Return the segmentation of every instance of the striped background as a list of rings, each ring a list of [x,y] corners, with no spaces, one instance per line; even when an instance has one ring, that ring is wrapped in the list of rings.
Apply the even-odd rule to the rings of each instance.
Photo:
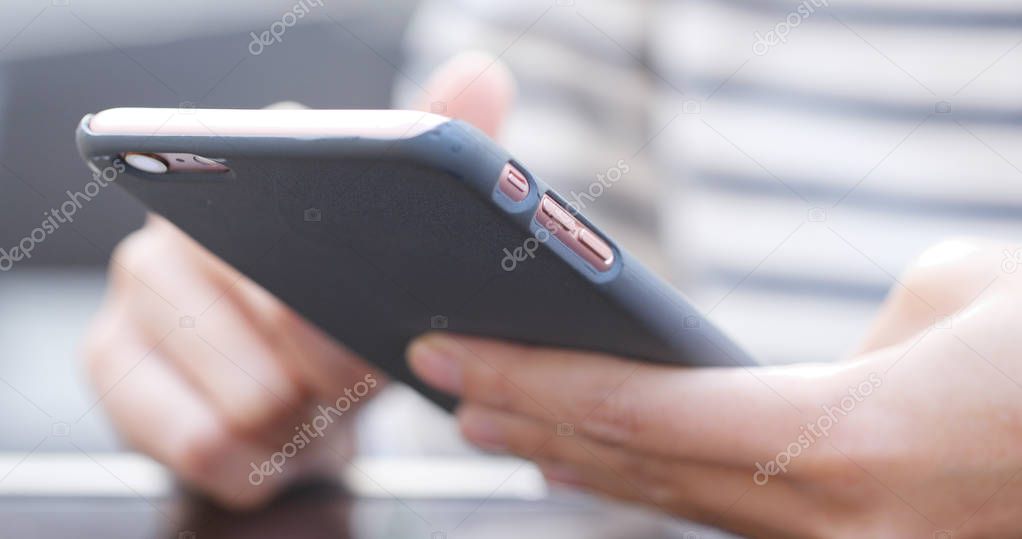
[[[459,50],[477,47],[501,56],[518,76],[521,100],[504,134],[504,142],[520,159],[563,192],[586,190],[596,177],[623,158],[631,170],[585,212],[634,253],[674,281],[755,355],[766,362],[829,361],[851,351],[897,275],[924,247],[952,234],[1016,238],[1022,225],[1022,107],[1019,102],[1022,58],[1022,7],[1009,1],[831,0],[791,29],[787,42],[755,55],[752,42],[786,20],[800,3],[735,0],[557,2],[541,1],[428,0],[407,36],[411,60],[396,95],[407,104],[434,66]]]

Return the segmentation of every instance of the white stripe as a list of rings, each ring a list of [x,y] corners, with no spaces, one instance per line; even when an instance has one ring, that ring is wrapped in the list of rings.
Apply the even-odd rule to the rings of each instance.
[[[880,121],[849,117],[838,119],[807,111],[769,109],[754,104],[714,99],[697,115],[683,115],[653,142],[658,154],[678,167],[685,165],[756,176],[804,179],[817,182],[843,194],[865,178],[861,185],[869,189],[908,195],[923,193],[927,196],[957,201],[1022,202],[1022,130],[1005,127],[980,126],[934,121]],[[835,203],[840,194],[831,199],[813,203]]]
[[[433,0],[426,4],[451,3],[444,9],[454,9],[468,14],[491,25],[498,25],[511,29],[526,26],[553,4],[544,19],[553,23],[542,27],[541,31],[564,37],[567,42],[578,43],[587,48],[590,54],[619,53],[615,44],[609,43],[600,34],[590,31],[591,26],[574,24],[573,20],[584,16],[619,44],[634,52],[640,51],[644,41],[643,10],[640,0],[602,0],[598,2],[584,1],[566,2],[555,0],[518,0],[514,2],[506,2],[487,0]]]
[[[167,496],[172,490],[174,482],[172,477],[164,468],[148,458],[133,453],[99,453],[89,456],[78,453],[35,453],[26,457],[20,453],[0,453],[0,477],[5,477],[0,483],[0,496],[51,496],[128,497],[141,496],[146,498]]]
[[[547,493],[546,485],[539,471],[534,465],[517,459],[488,457],[472,458],[457,457],[447,458],[426,457],[420,458],[407,458],[361,458],[344,473],[346,483],[359,497],[388,498],[486,498],[534,500],[544,498]]]
[[[512,458],[469,457],[442,458],[426,457],[379,458],[363,457],[356,460],[340,477],[355,496],[371,498],[485,498],[534,500],[545,497],[547,492],[545,483],[539,471],[531,464]],[[159,498],[173,494],[174,478],[164,467],[144,456],[132,453],[96,453],[89,456],[78,453],[34,453],[26,458],[23,453],[0,453],[0,496],[17,497],[51,496],[70,497],[130,497]]]
[[[863,96],[895,102],[931,103],[945,98],[960,105],[1017,106],[1017,87],[1022,77],[1016,68],[1022,58],[1022,47],[1018,47],[972,83],[958,96],[953,95],[985,68],[1018,43],[1020,38],[1017,28],[935,27],[900,25],[869,25],[858,22],[847,22],[854,32],[834,19],[827,7],[821,7],[789,31],[787,41],[767,48],[766,54],[759,56],[752,51],[756,32],[764,35],[785,21],[786,11],[777,15],[752,12],[724,4],[689,2],[665,5],[659,16],[652,20],[651,40],[657,68],[666,73],[685,73],[723,81],[744,63],[736,78],[841,96]]]
[[[874,302],[838,301],[828,298],[795,297],[789,294],[764,292],[738,288],[728,295],[729,287],[715,287],[698,291],[693,297],[699,305],[708,308],[727,296],[712,313],[710,317],[721,329],[760,362],[768,364],[783,364],[808,361],[825,362],[839,359],[852,352],[861,340],[878,306]]]
[[[909,217],[842,206],[826,210],[826,221],[808,222],[809,208],[800,201],[779,201],[736,193],[702,192],[694,195],[690,191],[688,205],[682,193],[674,198],[676,210],[664,216],[673,262],[682,267],[727,267],[742,275],[758,266],[757,273],[794,279],[803,278],[881,287],[889,285],[925,248],[947,237],[955,235],[997,237],[1010,241],[1019,236],[1018,224],[962,219],[951,224],[946,219],[917,216]]]
[[[1020,9],[1016,0],[971,0],[967,2],[962,0],[830,0],[831,5],[846,7],[854,5],[865,7],[873,7],[881,9],[902,8],[918,8],[920,12],[925,12],[938,9],[954,12],[972,12],[976,11],[998,13],[1017,13]]]
[[[621,108],[638,112],[646,92],[646,82],[641,72],[632,68],[634,61],[575,14],[574,9],[553,9],[536,25],[545,28],[573,28],[575,32],[586,32],[593,41],[628,59],[616,65],[607,61],[604,54],[594,54],[592,50],[580,50],[550,39],[536,29],[523,33],[529,21],[519,27],[500,27],[479,19],[467,10],[453,9],[448,1],[432,1],[423,6],[406,32],[406,46],[410,67],[406,72],[423,85],[429,70],[463,50],[480,49],[495,55],[503,54],[500,59],[508,64],[523,86],[556,87],[592,96],[598,101],[606,104],[608,113]],[[399,80],[399,103],[406,103],[418,88],[407,88],[408,82]]]

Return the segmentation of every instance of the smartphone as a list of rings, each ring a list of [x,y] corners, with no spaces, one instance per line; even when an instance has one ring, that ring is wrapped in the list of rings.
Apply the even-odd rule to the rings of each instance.
[[[408,369],[403,352],[411,340],[428,331],[449,331],[546,346],[595,351],[652,362],[699,367],[739,367],[755,362],[711,323],[678,291],[651,273],[526,166],[473,126],[438,115],[402,110],[259,110],[116,108],[85,116],[75,132],[79,151],[94,173],[117,170],[115,183],[325,331],[397,380],[410,385],[438,404],[450,410],[456,401],[421,384]]]

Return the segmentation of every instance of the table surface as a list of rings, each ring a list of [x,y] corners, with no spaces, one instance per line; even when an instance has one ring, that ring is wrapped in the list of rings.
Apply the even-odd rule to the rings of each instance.
[[[0,498],[0,537],[85,537],[126,538],[155,537],[186,539],[209,537],[305,537],[368,538],[385,537],[438,539],[480,537],[495,538],[645,538],[676,537],[685,539],[717,537],[714,532],[690,526],[669,523],[639,511],[619,507],[609,508],[589,502],[548,500],[541,502],[519,502],[503,500],[436,500],[400,501],[351,497],[336,485],[318,484],[298,488],[268,507],[257,512],[240,514],[228,512],[197,498],[184,496],[163,500],[147,500],[140,498]]]

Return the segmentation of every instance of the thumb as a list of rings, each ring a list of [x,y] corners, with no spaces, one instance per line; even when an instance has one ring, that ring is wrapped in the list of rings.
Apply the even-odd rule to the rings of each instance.
[[[999,278],[1005,263],[1011,264],[1010,256],[1018,249],[1015,245],[979,238],[952,238],[927,249],[899,277],[869,329],[864,343],[853,357],[899,343],[911,338],[929,327],[942,324],[951,324],[962,312],[981,298]]]
[[[431,333],[414,341],[408,349],[408,361],[414,373],[432,387],[460,397],[462,401],[520,415],[545,423],[570,422],[583,435],[602,442],[649,453],[718,462],[744,462],[771,457],[777,448],[786,446],[807,414],[816,409],[818,386],[822,386],[823,367],[816,371],[815,384],[806,383],[814,367],[688,368],[637,362],[595,353],[538,347],[443,333]]]
[[[472,51],[459,54],[438,67],[431,75],[426,85],[426,93],[418,104],[417,109],[430,111],[468,122],[496,139],[513,100],[515,92],[514,78],[506,65],[497,58],[485,53]]]

